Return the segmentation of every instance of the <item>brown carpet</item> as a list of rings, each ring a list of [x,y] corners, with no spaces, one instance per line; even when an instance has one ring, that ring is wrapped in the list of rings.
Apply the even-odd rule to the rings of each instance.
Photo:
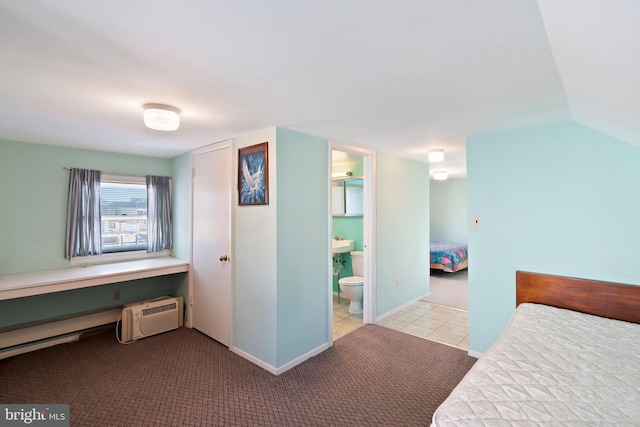
[[[333,347],[279,376],[275,376],[231,352],[225,347],[194,330],[184,328],[147,338],[130,345],[120,345],[111,334],[99,334],[74,343],[65,344],[17,356],[0,361],[0,403],[70,403],[71,426],[387,426],[429,426],[434,411],[476,361],[461,350],[374,325],[366,325],[334,342]]]

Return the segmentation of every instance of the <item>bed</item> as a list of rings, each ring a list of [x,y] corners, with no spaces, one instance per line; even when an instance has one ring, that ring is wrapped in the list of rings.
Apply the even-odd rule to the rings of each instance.
[[[456,272],[464,269],[468,267],[468,244],[450,243],[430,243],[430,268],[442,270],[448,272]]]
[[[516,311],[499,340],[483,355],[433,415],[432,427],[462,425],[485,426],[522,426],[639,425],[640,414],[640,286],[634,286],[524,272],[516,272]]]

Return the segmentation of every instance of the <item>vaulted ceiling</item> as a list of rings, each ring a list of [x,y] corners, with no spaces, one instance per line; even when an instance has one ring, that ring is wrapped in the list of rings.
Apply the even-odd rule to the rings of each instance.
[[[455,176],[465,176],[465,139],[468,135],[572,120],[640,146],[640,3],[636,0],[394,0],[313,1],[297,0],[248,1],[92,0],[0,0],[0,139],[164,157],[172,157],[207,144],[273,126],[285,127],[353,146],[364,147],[425,161],[428,149],[443,148],[447,156],[440,168]],[[170,104],[181,109],[181,129],[172,133],[154,131],[143,127],[142,105],[150,102]]]

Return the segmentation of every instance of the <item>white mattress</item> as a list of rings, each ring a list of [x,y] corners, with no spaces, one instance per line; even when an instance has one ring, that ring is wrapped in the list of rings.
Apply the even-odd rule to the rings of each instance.
[[[521,304],[498,342],[480,358],[452,393],[434,413],[432,426],[441,427],[459,425],[482,426],[566,426],[605,425],[625,426],[640,425],[640,324],[618,321],[537,304]]]

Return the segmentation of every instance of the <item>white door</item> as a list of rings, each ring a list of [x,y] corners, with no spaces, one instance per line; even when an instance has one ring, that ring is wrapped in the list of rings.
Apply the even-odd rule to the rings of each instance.
[[[192,155],[193,226],[192,235],[192,321],[193,327],[226,346],[230,345],[232,311],[230,242],[231,212],[231,187],[232,159],[230,142],[222,142],[194,151]]]

